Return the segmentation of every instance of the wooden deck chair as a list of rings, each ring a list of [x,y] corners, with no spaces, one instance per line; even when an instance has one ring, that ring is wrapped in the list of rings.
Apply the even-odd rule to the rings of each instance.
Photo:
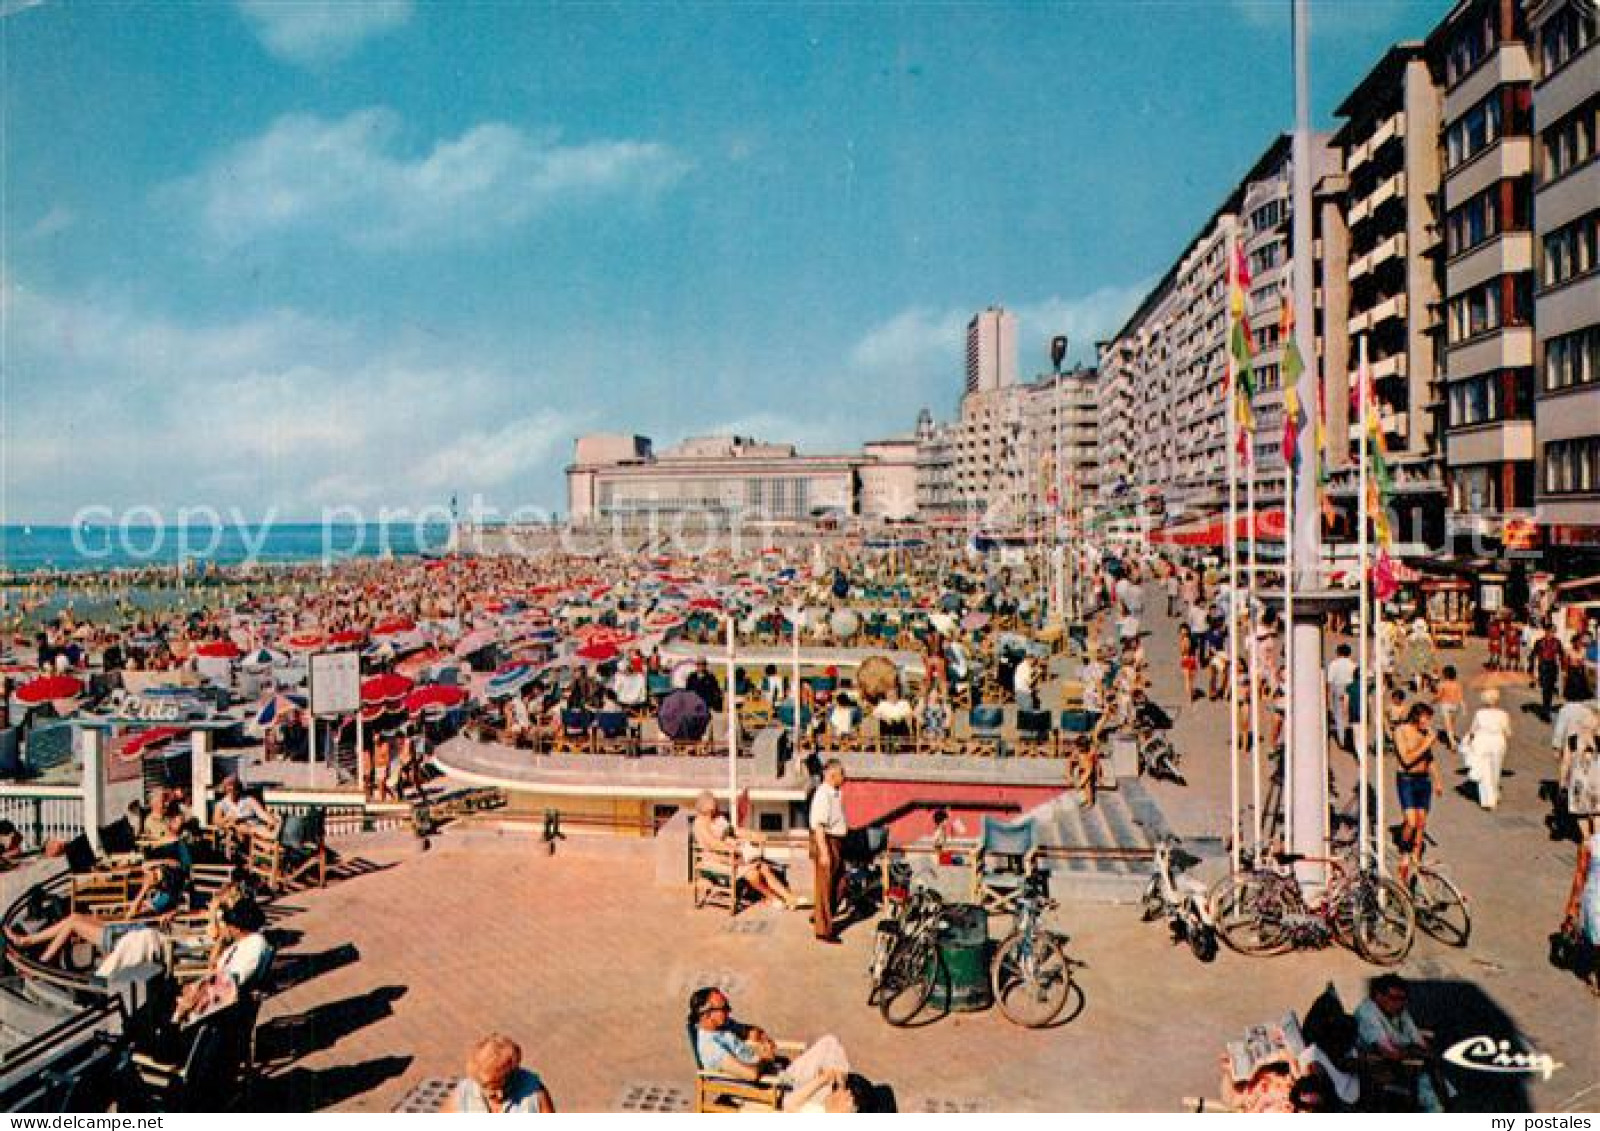
[[[1038,844],[1034,821],[1030,818],[1012,822],[1003,822],[991,816],[984,816],[979,842],[972,856],[972,900],[992,913],[1007,914],[1013,911],[1015,902],[1022,894],[1037,865]]]
[[[753,1081],[719,1073],[705,1068],[700,1059],[696,1027],[691,1024],[686,1031],[696,1069],[695,1113],[775,1113],[783,1111],[783,1100],[789,1089],[777,1073],[769,1073]],[[775,1043],[780,1055],[791,1058],[805,1052],[805,1044],[789,1041],[779,1041]]]

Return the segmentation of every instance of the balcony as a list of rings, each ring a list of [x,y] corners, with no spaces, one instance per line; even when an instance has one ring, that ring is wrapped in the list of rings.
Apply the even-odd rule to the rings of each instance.
[[[1401,352],[1392,355],[1372,364],[1371,369],[1373,380],[1380,381],[1390,378],[1403,378],[1407,376],[1408,370],[1408,359],[1405,353]]]
[[[1405,319],[1408,312],[1408,303],[1406,294],[1402,292],[1392,296],[1374,307],[1370,312],[1370,326],[1374,328],[1391,319]]]
[[[1367,256],[1371,268],[1375,269],[1393,257],[1406,255],[1406,234],[1402,231],[1396,233],[1378,244]]]

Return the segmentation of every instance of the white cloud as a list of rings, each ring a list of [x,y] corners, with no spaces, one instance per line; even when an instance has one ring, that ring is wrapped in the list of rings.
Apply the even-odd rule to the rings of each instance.
[[[589,421],[586,411],[549,402],[560,396],[560,375],[535,374],[462,341],[403,340],[367,327],[334,323],[286,309],[226,322],[195,324],[154,317],[111,301],[61,297],[30,291],[8,279],[0,287],[0,304],[10,332],[4,458],[8,508],[35,518],[66,518],[82,505],[132,506],[237,505],[304,517],[323,507],[391,505],[416,509],[441,503],[452,491],[489,493],[510,505],[555,493],[562,447]]]
[[[26,11],[43,5],[46,0],[0,0],[0,19],[10,18]]]
[[[70,209],[59,204],[52,207],[28,228],[26,235],[28,239],[35,240],[47,239],[63,232],[74,226],[78,216]]]
[[[240,0],[238,7],[248,25],[269,53],[283,62],[306,67],[318,67],[334,63],[354,53],[367,40],[405,25],[412,15],[412,0]]]
[[[689,164],[665,144],[630,140],[603,140],[563,145],[555,136],[535,137],[504,123],[482,123],[453,138],[437,140],[426,153],[404,153],[400,118],[385,108],[369,108],[335,121],[309,115],[280,116],[265,132],[226,151],[203,170],[166,190],[197,210],[209,235],[227,247],[296,230],[328,233],[363,248],[388,248],[407,244],[468,242],[521,226],[558,205],[598,197],[648,197],[680,180]]]

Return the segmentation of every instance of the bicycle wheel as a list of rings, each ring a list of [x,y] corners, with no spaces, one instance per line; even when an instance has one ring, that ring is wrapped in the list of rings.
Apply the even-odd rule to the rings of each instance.
[[[889,1024],[899,1027],[909,1024],[925,1006],[932,993],[940,969],[937,950],[929,936],[917,935],[901,939],[890,953],[876,992],[876,1002],[882,1016]]]
[[[1369,962],[1382,966],[1395,966],[1408,954],[1414,941],[1416,921],[1411,899],[1402,885],[1387,876],[1370,875],[1354,880],[1345,896],[1346,903],[1338,912],[1349,916],[1351,942],[1356,953]]]
[[[1247,871],[1223,877],[1213,889],[1210,897],[1212,918],[1218,936],[1230,949],[1247,956],[1266,956],[1284,953],[1292,947],[1292,941],[1285,922],[1287,908],[1282,885],[1274,874]]]
[[[1002,944],[994,959],[991,975],[994,996],[1005,1016],[1014,1023],[1029,1028],[1040,1028],[1049,1025],[1061,1014],[1073,992],[1072,963],[1058,937],[1040,930],[1031,936],[1019,933],[1009,936]]]
[[[1415,913],[1417,927],[1438,941],[1454,947],[1465,947],[1469,939],[1472,925],[1470,913],[1465,897],[1446,876],[1425,866],[1412,876],[1410,891]]]

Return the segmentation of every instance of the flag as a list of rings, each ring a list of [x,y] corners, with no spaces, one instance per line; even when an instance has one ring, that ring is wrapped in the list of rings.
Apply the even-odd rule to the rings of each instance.
[[[1373,596],[1378,603],[1388,601],[1399,590],[1399,583],[1392,560],[1384,549],[1380,548],[1372,573]]]
[[[1254,432],[1255,423],[1253,411],[1254,383],[1252,362],[1253,342],[1249,321],[1246,298],[1250,282],[1250,275],[1242,246],[1235,242],[1229,274],[1229,348],[1235,377],[1233,409],[1242,432]],[[1247,449],[1241,441],[1241,452]]]
[[[1369,368],[1363,365],[1358,374],[1358,381],[1352,392],[1352,401],[1358,406],[1364,403],[1367,422],[1366,433],[1360,441],[1367,445],[1368,467],[1367,503],[1374,536],[1378,546],[1380,562],[1386,560],[1388,547],[1392,544],[1392,531],[1389,525],[1387,505],[1393,489],[1392,479],[1387,464],[1387,453],[1378,411],[1379,407]]]
[[[1280,339],[1284,344],[1282,379],[1284,391],[1284,423],[1282,450],[1285,463],[1293,469],[1298,469],[1299,449],[1299,437],[1306,424],[1307,419],[1299,400],[1298,383],[1305,370],[1294,332],[1295,322],[1291,297],[1287,289],[1283,295],[1280,317]]]

